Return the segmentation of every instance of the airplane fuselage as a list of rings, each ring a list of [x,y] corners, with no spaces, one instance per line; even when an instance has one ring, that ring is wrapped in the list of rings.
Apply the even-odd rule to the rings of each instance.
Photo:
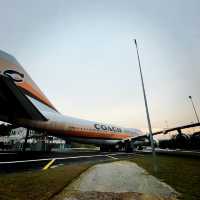
[[[112,145],[116,144],[120,141],[130,137],[135,137],[142,134],[140,130],[134,129],[126,129],[121,127],[115,126],[108,124],[100,123],[86,120],[70,117],[55,113],[47,112],[43,112],[44,116],[49,120],[45,121],[41,121],[25,119],[16,119],[17,124],[28,127],[27,126],[28,123],[29,128],[37,130],[45,131],[52,135],[63,138],[68,138],[72,141],[83,143],[101,145]]]
[[[47,134],[52,135],[66,139],[70,138],[73,141],[84,143],[100,145],[114,145],[124,140],[142,135],[142,132],[136,129],[129,129],[102,123],[79,119],[62,115],[53,105],[43,93],[16,59],[12,56],[0,50],[0,102],[1,108],[0,115],[0,120],[19,126],[41,131]]]

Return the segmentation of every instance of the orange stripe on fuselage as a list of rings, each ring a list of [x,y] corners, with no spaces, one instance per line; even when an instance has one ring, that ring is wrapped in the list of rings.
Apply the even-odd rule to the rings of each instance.
[[[34,97],[42,102],[48,106],[49,106],[54,109],[55,109],[48,99],[39,91],[33,88],[32,85],[26,82],[19,82],[21,83],[17,83],[17,85],[27,91],[33,95],[33,97]]]
[[[109,132],[93,131],[89,131],[73,130],[69,130],[71,131],[67,131],[63,133],[67,136],[76,137],[96,138],[103,139],[107,138],[105,139],[124,139],[130,137],[130,135],[129,134],[121,133],[113,133]]]

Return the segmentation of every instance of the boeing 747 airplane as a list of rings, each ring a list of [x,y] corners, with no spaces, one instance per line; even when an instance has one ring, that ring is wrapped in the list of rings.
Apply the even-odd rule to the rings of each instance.
[[[147,134],[143,133],[139,130],[134,128],[125,128],[108,124],[85,120],[62,115],[52,104],[26,72],[17,60],[12,56],[0,50],[0,121],[6,122],[10,124],[9,126],[0,125],[0,130],[2,129],[7,130],[18,127],[24,127],[28,129],[35,130],[46,133],[46,134],[81,143],[92,144],[99,146],[101,150],[105,151],[120,150],[124,150],[128,152],[133,151],[134,146],[148,144],[149,142]],[[165,134],[176,130],[180,135],[182,129],[200,126],[200,123],[191,124],[167,129],[153,133],[153,135]]]
[[[56,109],[39,88],[26,72],[17,60],[12,56],[0,50],[0,120],[11,124],[17,127],[22,127],[43,132],[47,134],[77,142],[98,145],[103,150],[107,150],[121,148],[130,149],[130,145],[129,138],[136,138],[139,136],[144,135],[140,130],[133,128],[125,128],[117,126],[75,118],[63,115],[59,112]]]

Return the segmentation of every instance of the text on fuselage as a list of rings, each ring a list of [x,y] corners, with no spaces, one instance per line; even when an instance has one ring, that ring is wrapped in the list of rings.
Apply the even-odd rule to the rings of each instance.
[[[104,125],[98,124],[94,124],[95,129],[98,130],[107,131],[118,132],[122,132],[122,129],[120,128],[115,127],[111,126]]]

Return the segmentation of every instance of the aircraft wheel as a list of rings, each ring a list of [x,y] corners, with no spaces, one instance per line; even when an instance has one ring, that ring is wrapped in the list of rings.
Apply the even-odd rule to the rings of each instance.
[[[101,153],[102,152],[106,152],[109,151],[108,147],[105,145],[101,145],[100,148]]]
[[[133,152],[133,148],[131,142],[126,142],[125,145],[125,150],[128,154],[129,153]]]

